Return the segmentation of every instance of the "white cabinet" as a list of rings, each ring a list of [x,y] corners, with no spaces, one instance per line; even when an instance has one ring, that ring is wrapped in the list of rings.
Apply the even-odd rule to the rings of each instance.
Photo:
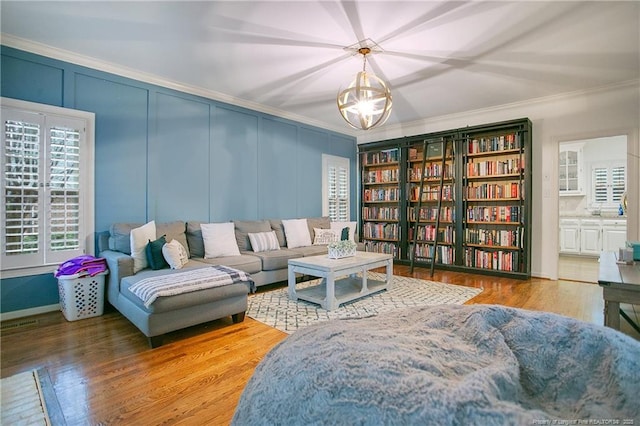
[[[613,251],[617,252],[619,248],[625,247],[627,239],[626,230],[626,220],[609,220],[603,219],[602,224],[602,231],[603,245],[602,249],[605,251]]]
[[[616,251],[625,245],[626,239],[626,219],[598,219],[560,218],[560,253],[565,254],[570,254],[594,256],[600,255],[601,251]]]
[[[561,143],[559,149],[559,195],[563,196],[572,195],[584,195],[584,190],[583,149],[584,143]]]
[[[560,219],[560,252],[568,254],[580,254],[580,221],[577,219]]]
[[[580,253],[590,255],[599,255],[602,250],[602,246],[601,233],[602,233],[600,220],[582,220],[580,226]]]

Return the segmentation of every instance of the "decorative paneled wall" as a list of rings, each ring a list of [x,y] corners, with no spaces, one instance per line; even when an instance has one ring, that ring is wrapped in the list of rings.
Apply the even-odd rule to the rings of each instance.
[[[96,113],[95,156],[95,216],[96,232],[106,231],[113,222],[168,221],[178,219],[216,222],[233,219],[290,218],[322,215],[321,158],[323,153],[351,158],[352,219],[356,220],[356,141],[353,137],[208,99],[3,46],[1,50],[1,96],[88,111]],[[32,307],[58,303],[50,275],[44,276],[37,277],[2,279],[0,313],[24,308],[24,299],[33,297],[40,284],[48,288],[51,300],[38,300]]]

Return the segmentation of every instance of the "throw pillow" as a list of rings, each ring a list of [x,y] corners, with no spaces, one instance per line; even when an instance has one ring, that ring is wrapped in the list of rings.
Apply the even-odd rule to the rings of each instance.
[[[148,263],[152,270],[157,270],[162,269],[168,266],[167,262],[163,256],[162,249],[166,242],[166,236],[164,235],[154,241],[149,240],[149,241],[146,247],[146,254]]]
[[[332,242],[339,241],[339,234],[334,230],[330,229],[314,228],[314,233],[315,237],[312,245],[326,245]]]
[[[343,241],[349,240],[349,236],[350,228],[348,227],[344,227],[341,232],[341,235],[340,240]]]
[[[280,248],[277,237],[275,231],[269,231],[271,232],[248,233],[248,237],[250,241],[251,247],[254,252],[261,252],[275,250],[280,250]]]
[[[354,241],[352,242],[357,242],[355,237],[356,231],[357,222],[353,221],[354,222],[331,222],[331,229],[337,230],[337,231],[341,233],[343,228],[348,227],[349,227],[349,240]]]
[[[292,248],[310,246],[312,245],[311,239],[306,219],[291,219],[287,220],[282,220],[282,222],[284,229],[288,248]]]
[[[233,222],[228,222],[224,223],[215,223],[201,224],[202,235],[203,237],[205,252],[204,258],[206,259],[227,256],[238,256],[240,253],[236,239],[234,224]]]
[[[134,274],[147,267],[148,263],[146,255],[146,247],[149,240],[156,240],[156,228],[155,221],[151,221],[140,227],[132,229],[130,234],[131,256],[133,258],[134,262],[133,270]]]
[[[162,253],[165,259],[171,268],[172,269],[180,269],[188,263],[188,256],[186,250],[179,241],[174,239],[170,242],[165,244],[162,248]]]

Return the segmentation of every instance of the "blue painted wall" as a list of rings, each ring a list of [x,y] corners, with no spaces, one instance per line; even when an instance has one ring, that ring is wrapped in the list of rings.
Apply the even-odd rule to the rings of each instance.
[[[356,140],[352,137],[212,100],[2,46],[0,59],[1,73],[0,94],[4,97],[94,112],[96,116],[95,151],[95,218],[96,232],[106,231],[113,222],[143,222],[153,219],[160,222],[178,219],[216,222],[234,219],[288,218],[320,216],[322,212],[321,187],[321,157],[323,153],[351,158],[351,197],[356,201]],[[0,284],[0,312],[8,312],[58,303],[56,282],[50,274],[19,278],[3,279]],[[351,203],[352,220],[356,218],[356,202]]]

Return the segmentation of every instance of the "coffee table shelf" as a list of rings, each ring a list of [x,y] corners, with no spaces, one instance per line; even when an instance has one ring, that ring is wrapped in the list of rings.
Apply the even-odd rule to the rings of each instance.
[[[390,288],[392,280],[392,256],[387,254],[359,252],[354,257],[338,259],[329,259],[327,255],[314,256],[289,260],[288,265],[288,290],[289,298],[293,300],[301,299],[321,305],[325,310],[334,310],[341,304],[375,293],[385,290]],[[296,273],[304,274],[323,278],[319,285],[300,289],[296,289]],[[386,276],[384,281],[368,279],[368,271],[380,267],[386,267]]]

